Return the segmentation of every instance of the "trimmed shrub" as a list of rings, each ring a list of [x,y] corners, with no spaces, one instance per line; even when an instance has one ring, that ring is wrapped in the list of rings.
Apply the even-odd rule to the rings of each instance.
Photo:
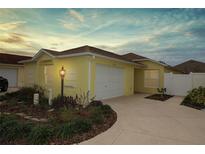
[[[40,104],[46,101],[47,104],[48,102],[48,100],[46,96],[45,95],[45,89],[42,88],[42,87],[35,85],[32,87],[23,87],[17,91],[8,93],[4,94],[6,95],[1,96],[1,100],[7,100],[14,99],[14,98],[18,101],[22,101],[28,103],[33,103],[33,97],[34,93],[39,93],[39,95],[40,99],[39,97]]]
[[[102,108],[101,109],[103,113],[103,114],[107,115],[111,114],[113,110],[112,109],[109,105],[104,105],[100,107]]]
[[[89,104],[88,108],[90,106],[100,107],[98,106],[103,106],[103,103],[100,101],[93,101]]]
[[[1,116],[0,129],[0,137],[1,141],[8,142],[14,142],[16,140],[21,139],[27,136],[29,133],[31,129],[32,125],[31,123],[26,123],[20,122],[13,116]]]
[[[184,105],[191,105],[201,108],[205,108],[205,87],[198,87],[200,88],[195,88],[190,91],[181,104]]]
[[[90,118],[92,122],[92,123],[96,124],[100,124],[103,123],[104,119],[104,117],[102,113],[103,112],[94,112],[91,116]]]
[[[81,118],[77,118],[79,119],[75,119],[70,122],[70,124],[73,130],[75,130],[75,133],[80,133],[89,132],[87,131],[91,130],[92,126],[92,124],[90,120]]]
[[[50,140],[52,136],[52,132],[51,128],[46,125],[37,125],[39,126],[35,126],[31,131],[28,137],[28,142],[35,145],[49,144],[49,140]]]
[[[64,107],[69,108],[73,108],[77,106],[76,99],[75,99],[71,96],[64,96],[63,99],[63,101],[60,95],[56,96],[58,97],[53,98],[52,103],[52,107],[56,108],[57,109]]]
[[[68,108],[64,107],[64,108],[59,109],[58,114],[58,119],[63,122],[67,122],[74,118],[76,115],[74,115],[74,109],[72,108]]]
[[[60,138],[61,139],[67,139],[72,137],[75,133],[74,127],[71,127],[73,126],[69,123],[64,123],[66,124],[63,124],[56,128],[55,133],[56,131],[56,137]]]
[[[61,139],[67,139],[72,137],[76,134],[83,133],[87,132],[92,129],[92,126],[91,121],[90,121],[86,119],[78,118],[79,119],[74,119],[71,121],[67,123],[65,123],[61,125],[55,129],[56,137],[60,138]]]

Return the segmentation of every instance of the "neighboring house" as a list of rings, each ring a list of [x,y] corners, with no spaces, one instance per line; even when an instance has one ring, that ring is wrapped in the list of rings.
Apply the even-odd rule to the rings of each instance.
[[[25,85],[30,86],[34,84],[37,84],[44,87],[52,92],[52,96],[54,97],[60,94],[61,85],[59,72],[62,66],[66,69],[65,81],[64,90],[65,95],[70,95],[75,96],[76,94],[80,94],[85,93],[89,91],[91,96],[96,96],[96,99],[103,99],[120,96],[127,95],[131,95],[135,92],[155,93],[158,87],[163,87],[164,72],[168,72],[173,71],[170,66],[161,63],[144,57],[132,54],[120,55],[97,48],[89,46],[84,46],[60,52],[55,51],[46,49],[41,49],[32,59],[23,61],[25,69]]]
[[[0,53],[0,76],[4,77],[4,78],[8,79],[10,89],[11,88],[15,88],[24,86],[23,85],[23,79],[24,81],[23,72],[23,65],[18,63],[18,61],[29,59],[31,58],[31,57],[16,55],[8,54],[4,53]]]
[[[189,60],[187,61],[182,63],[175,66],[174,67],[174,68],[179,70],[187,74],[192,73],[190,72],[195,73],[205,73],[205,63],[203,62],[193,60]]]
[[[135,92],[148,93],[155,93],[157,92],[157,88],[161,88],[164,87],[164,73],[170,73],[168,72],[178,73],[182,73],[176,69],[175,69],[163,62],[156,61],[142,56],[137,55],[133,53],[127,53],[129,54],[121,55],[125,58],[134,62],[136,62],[140,63],[144,65],[144,67],[135,69],[134,74],[134,90]]]

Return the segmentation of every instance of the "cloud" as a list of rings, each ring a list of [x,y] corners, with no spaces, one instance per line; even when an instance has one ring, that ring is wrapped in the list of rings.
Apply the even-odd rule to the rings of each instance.
[[[76,30],[78,27],[78,25],[71,23],[62,23],[63,27],[70,30]]]
[[[69,10],[68,14],[72,17],[76,19],[81,22],[84,22],[84,16],[82,15],[78,12],[74,10]]]
[[[3,30],[4,31],[16,29],[20,27],[27,22],[23,21],[18,21],[16,22],[2,23],[0,23],[0,30]]]
[[[0,38],[0,42],[9,43],[25,43],[25,41],[26,43],[25,38],[28,36],[26,35],[15,33],[11,33],[4,36],[5,37]]]
[[[0,53],[7,53],[20,55],[27,56],[32,56],[36,53],[30,52],[29,53],[27,49],[27,51],[22,51],[22,49],[13,49],[9,48],[11,49],[5,48],[0,48]]]

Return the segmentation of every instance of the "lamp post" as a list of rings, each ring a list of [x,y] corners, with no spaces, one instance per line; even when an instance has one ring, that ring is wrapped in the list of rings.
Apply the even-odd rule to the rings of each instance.
[[[61,98],[63,102],[64,92],[64,84],[65,70],[63,66],[62,67],[60,71],[61,83]]]

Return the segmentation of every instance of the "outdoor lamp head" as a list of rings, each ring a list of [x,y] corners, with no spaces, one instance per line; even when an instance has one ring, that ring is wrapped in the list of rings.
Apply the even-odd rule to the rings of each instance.
[[[65,70],[63,66],[60,71],[60,74],[61,78],[64,78],[65,74]]]

